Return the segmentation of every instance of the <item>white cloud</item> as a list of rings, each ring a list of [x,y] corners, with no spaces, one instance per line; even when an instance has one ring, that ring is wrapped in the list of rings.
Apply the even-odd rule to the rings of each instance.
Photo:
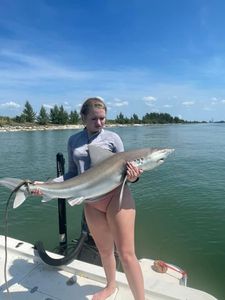
[[[93,75],[89,72],[73,69],[69,66],[65,66],[48,58],[44,58],[40,56],[37,56],[15,52],[7,50],[2,50],[0,53],[0,63],[4,61],[8,61],[8,66],[1,69],[0,74],[4,80],[4,82],[12,81],[17,82],[27,82],[26,83],[33,81],[49,79],[52,80],[58,80],[62,79],[71,80],[87,80]]]
[[[193,101],[184,101],[182,104],[187,107],[189,107],[193,105],[194,105],[195,102]]]
[[[127,106],[128,104],[128,102],[126,101],[122,101],[120,102],[116,102],[114,106],[117,107]]]
[[[212,111],[212,107],[206,106],[202,108],[204,109],[202,110],[207,111]]]
[[[66,110],[71,110],[72,107],[71,106],[69,102],[68,101],[64,101],[64,104],[63,105]]]
[[[54,103],[56,104],[43,104],[43,107],[50,110],[51,109],[53,109],[55,105],[59,106],[58,107],[62,105],[60,104],[58,104]],[[64,109],[67,110],[71,110],[71,106],[68,101],[64,101],[63,104]]]
[[[47,104],[43,104],[43,107],[47,109],[52,109],[54,106],[55,105]]]
[[[220,100],[216,97],[212,97],[211,100],[211,105],[216,105],[219,101]]]
[[[128,105],[128,101],[124,101],[120,99],[116,98],[115,98],[113,102],[108,102],[108,105],[112,107],[120,107],[127,106]]]
[[[154,101],[155,103],[157,99],[153,96],[145,96],[144,98],[143,96],[143,101],[144,101],[146,105],[151,106],[155,105],[154,104]]]
[[[10,109],[15,109],[20,108],[20,105],[17,103],[13,101],[9,101],[11,102],[2,103],[0,106],[0,107]]]

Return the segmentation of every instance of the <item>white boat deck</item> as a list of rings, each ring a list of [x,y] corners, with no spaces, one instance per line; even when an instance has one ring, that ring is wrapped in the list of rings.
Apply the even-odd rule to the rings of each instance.
[[[76,260],[66,266],[58,268],[49,266],[42,262],[37,253],[31,244],[11,238],[7,238],[8,244],[7,254],[8,255],[6,272],[10,294],[7,293],[4,275],[5,249],[4,248],[4,236],[0,236],[0,300],[83,300],[92,299],[92,295],[99,290],[105,285],[105,278],[103,269],[98,266]],[[152,268],[154,261],[147,259],[140,260],[142,270],[144,275],[146,299],[157,300],[215,300],[216,298],[204,292],[184,286],[180,285],[181,274],[168,268],[167,272],[163,274],[153,271]],[[117,272],[117,278],[118,288],[114,295],[108,298],[110,300],[129,300],[133,299],[124,274],[121,272]],[[51,257],[59,257],[59,255],[48,252]]]

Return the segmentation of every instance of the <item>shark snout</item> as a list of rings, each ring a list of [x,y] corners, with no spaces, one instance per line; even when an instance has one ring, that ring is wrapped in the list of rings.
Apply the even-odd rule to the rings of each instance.
[[[157,152],[159,153],[156,153],[156,156],[158,156],[157,158],[157,162],[159,163],[163,163],[164,161],[167,157],[167,156],[173,152],[174,152],[175,149],[162,149]]]

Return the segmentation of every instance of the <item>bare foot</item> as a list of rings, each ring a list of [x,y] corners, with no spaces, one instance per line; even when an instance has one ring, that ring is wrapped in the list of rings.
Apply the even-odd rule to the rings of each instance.
[[[95,294],[93,296],[92,300],[104,300],[108,298],[110,296],[116,291],[116,287],[115,286],[111,287],[110,286],[106,286],[106,287]]]

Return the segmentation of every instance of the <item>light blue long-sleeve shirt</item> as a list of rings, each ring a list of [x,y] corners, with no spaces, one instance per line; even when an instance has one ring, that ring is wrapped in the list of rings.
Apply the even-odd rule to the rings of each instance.
[[[99,132],[89,137],[86,129],[85,129],[73,135],[69,138],[67,147],[68,151],[68,172],[64,176],[64,180],[74,177],[81,173],[90,168],[90,158],[88,152],[88,144],[94,144],[102,148],[110,151],[114,153],[119,152],[123,152],[124,148],[123,143],[119,135],[114,132],[107,130],[103,129]]]

